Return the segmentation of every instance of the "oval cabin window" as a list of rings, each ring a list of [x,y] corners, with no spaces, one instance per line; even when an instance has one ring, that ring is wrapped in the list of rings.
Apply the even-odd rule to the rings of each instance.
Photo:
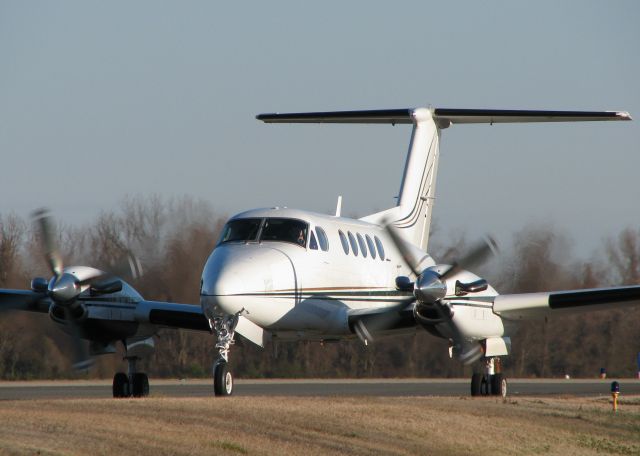
[[[347,234],[354,256],[358,256],[358,246],[354,236],[353,235],[349,230]]]
[[[379,257],[381,260],[385,260],[385,253],[382,242],[380,240],[377,236],[374,236],[374,238],[378,253]]]
[[[372,240],[369,235],[365,235],[366,242],[369,250],[370,256],[371,254],[372,259],[375,259],[376,257],[376,252],[375,247]]]
[[[322,251],[328,251],[329,245],[327,236],[325,232],[322,228],[317,226],[315,230],[317,234],[318,242]]]
[[[358,233],[356,234],[358,241],[358,243],[360,247],[363,257],[367,258],[367,250],[363,237]]]
[[[349,244],[345,235],[340,229],[339,231],[339,235],[342,245],[344,251],[348,256],[349,252]]]

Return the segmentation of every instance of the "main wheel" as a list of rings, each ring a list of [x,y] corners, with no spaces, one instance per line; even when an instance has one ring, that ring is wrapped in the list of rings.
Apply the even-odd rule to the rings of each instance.
[[[472,376],[471,383],[471,396],[480,396],[482,393],[482,388],[483,374],[478,373],[474,373]]]
[[[120,372],[114,375],[112,389],[114,398],[121,398],[130,396],[130,388],[128,376],[124,373]]]
[[[137,373],[133,375],[132,394],[135,397],[143,397],[148,396],[149,392],[149,387],[148,376],[143,373]]]
[[[228,370],[227,363],[223,361],[217,362],[214,366],[214,370],[213,374],[214,378],[214,392],[216,396],[227,396],[232,394],[233,388],[233,378],[231,372]]]
[[[507,393],[507,381],[505,377],[504,377],[502,373],[498,373],[491,376],[491,395],[506,397]]]

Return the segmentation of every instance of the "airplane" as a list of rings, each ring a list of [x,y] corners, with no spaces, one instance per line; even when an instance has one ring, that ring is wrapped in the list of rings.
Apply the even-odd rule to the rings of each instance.
[[[597,121],[629,121],[632,116],[622,111],[561,111],[425,108],[261,114],[256,118],[266,123],[319,123],[410,124],[412,131],[397,203],[394,207],[357,219],[341,216],[341,197],[334,215],[281,207],[262,208],[242,212],[229,218],[216,245],[204,265],[200,286],[200,306],[146,300],[123,279],[84,265],[64,268],[55,241],[53,222],[45,211],[36,214],[45,256],[54,277],[33,279],[30,290],[0,290],[0,308],[49,313],[51,319],[74,338],[76,367],[86,369],[91,363],[91,356],[115,352],[115,343],[122,342],[129,371],[116,373],[113,380],[113,397],[145,396],[149,394],[148,376],[136,370],[136,362],[154,350],[153,336],[163,327],[208,331],[215,336],[216,359],[213,363],[213,391],[216,396],[231,396],[235,386],[228,359],[237,334],[262,348],[268,340],[331,342],[357,338],[367,346],[380,337],[424,330],[435,336],[449,341],[449,355],[474,368],[469,387],[472,396],[507,395],[507,380],[501,369],[501,359],[511,353],[511,338],[519,321],[640,304],[640,286],[501,295],[484,279],[469,271],[488,259],[498,246],[491,238],[479,243],[451,264],[440,264],[427,253],[432,212],[434,204],[441,132],[452,125],[482,123]],[[89,350],[80,342],[89,339]]]

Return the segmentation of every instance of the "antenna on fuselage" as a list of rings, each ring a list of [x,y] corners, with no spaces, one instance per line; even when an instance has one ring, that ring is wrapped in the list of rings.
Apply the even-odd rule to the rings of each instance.
[[[342,216],[341,215],[342,201],[342,197],[340,194],[338,197],[337,203],[335,216],[338,217]]]

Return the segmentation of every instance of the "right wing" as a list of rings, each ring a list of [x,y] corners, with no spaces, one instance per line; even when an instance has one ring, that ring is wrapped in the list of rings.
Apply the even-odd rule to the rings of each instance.
[[[623,307],[640,305],[640,286],[573,290],[567,291],[515,294],[498,295],[494,300],[493,311],[500,316],[508,320],[515,320],[536,319],[561,314],[589,311],[613,309],[618,309]]]
[[[50,305],[50,300],[46,297],[45,293],[41,293],[28,290],[4,289],[0,289],[0,311],[7,310],[17,310],[48,313]]]
[[[208,320],[205,316],[200,305],[182,304],[157,301],[141,301],[136,305],[135,314],[135,320],[141,323],[149,323],[158,326],[177,328],[211,332],[211,328]],[[264,347],[265,339],[269,336],[262,328],[243,316],[239,315],[235,331],[242,336],[260,347]]]
[[[211,332],[207,318],[203,314],[201,306],[197,305],[173,303],[156,301],[141,301],[137,303],[135,310],[135,320],[141,323],[148,323],[159,326],[174,328],[178,328]]]

